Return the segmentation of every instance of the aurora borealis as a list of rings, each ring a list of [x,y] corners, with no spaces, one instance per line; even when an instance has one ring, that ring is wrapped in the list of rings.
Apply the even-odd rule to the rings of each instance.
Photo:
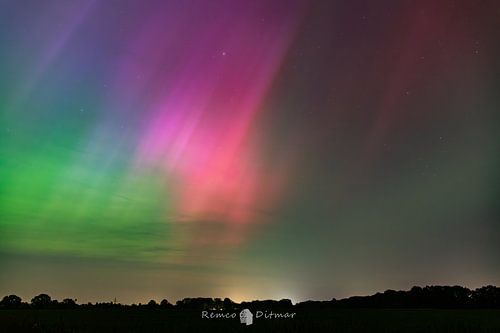
[[[459,284],[471,287],[500,283],[499,244],[500,153],[499,120],[500,3],[493,1],[291,1],[170,0],[50,1],[11,0],[0,3],[0,294],[14,293],[27,298],[44,291],[57,298],[74,297],[84,302],[116,299],[126,302],[193,296],[230,297],[236,300],[263,298],[321,299],[429,284]]]

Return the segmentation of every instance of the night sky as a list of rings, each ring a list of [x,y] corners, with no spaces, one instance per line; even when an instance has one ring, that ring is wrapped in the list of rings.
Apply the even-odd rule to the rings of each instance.
[[[117,300],[125,303],[199,296],[229,297],[237,301],[261,298],[328,299],[420,285],[445,284],[473,287],[500,283],[500,1],[425,1],[175,0],[44,1],[12,0],[0,3],[0,295],[15,293],[27,300],[43,291],[56,298],[77,298],[79,302]]]

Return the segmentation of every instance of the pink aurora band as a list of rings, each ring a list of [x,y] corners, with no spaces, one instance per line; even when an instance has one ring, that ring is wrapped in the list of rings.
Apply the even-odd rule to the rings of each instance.
[[[223,222],[229,224],[246,224],[257,221],[255,211],[267,209],[279,199],[286,175],[285,163],[266,164],[262,155],[263,143],[255,134],[263,108],[263,102],[282,63],[299,21],[300,11],[296,4],[284,9],[264,2],[228,3],[224,10],[206,5],[204,11],[184,11],[169,22],[161,15],[153,17],[137,38],[138,55],[122,59],[120,80],[141,72],[143,80],[137,79],[139,91],[147,91],[152,79],[155,88],[143,118],[136,159],[139,168],[153,168],[161,170],[172,194],[174,212],[185,220]],[[148,60],[137,64],[136,57]],[[134,93],[126,83],[122,88]],[[232,11],[238,11],[239,15],[232,15]],[[167,65],[167,70],[158,70]],[[286,11],[286,15],[276,11]],[[170,31],[164,35],[161,31]]]

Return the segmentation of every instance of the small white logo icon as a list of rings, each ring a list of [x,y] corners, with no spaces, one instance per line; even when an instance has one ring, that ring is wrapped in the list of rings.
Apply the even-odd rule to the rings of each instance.
[[[243,309],[240,313],[240,321],[242,324],[251,325],[253,322],[253,315],[249,309]]]

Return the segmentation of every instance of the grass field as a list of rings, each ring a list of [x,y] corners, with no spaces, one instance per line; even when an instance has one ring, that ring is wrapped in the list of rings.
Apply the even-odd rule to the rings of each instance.
[[[0,332],[169,332],[313,332],[480,332],[500,332],[500,310],[449,310],[427,309],[349,309],[293,310],[298,314],[292,319],[268,319],[256,318],[251,326],[245,326],[239,323],[239,319],[202,319],[200,310],[95,309],[42,310],[25,309],[21,310],[0,310]]]

